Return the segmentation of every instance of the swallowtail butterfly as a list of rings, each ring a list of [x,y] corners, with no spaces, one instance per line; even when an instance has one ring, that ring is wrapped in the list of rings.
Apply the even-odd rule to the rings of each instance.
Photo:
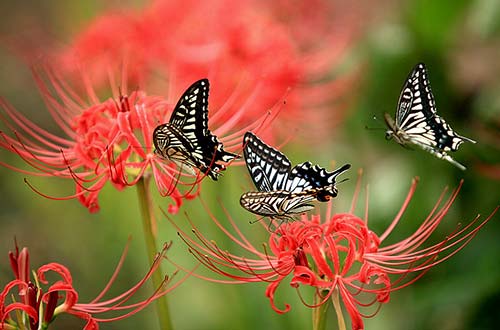
[[[391,118],[389,114],[385,113],[384,118],[388,128],[386,132],[386,139],[394,138],[396,142],[404,146],[408,144],[413,144],[432,154],[438,158],[446,160],[464,171],[466,169],[463,165],[454,160],[447,152],[457,150],[461,143],[465,141],[476,143],[474,140],[461,136],[454,132],[450,125],[446,123],[444,119],[437,115],[434,97],[431,90],[426,67],[421,63],[416,65],[409,75],[402,89],[399,99],[397,108],[395,121]]]
[[[241,206],[249,211],[258,215],[286,220],[292,219],[291,215],[305,212],[314,208],[310,203],[315,200],[323,202],[337,196],[338,191],[335,185],[336,177],[351,167],[349,163],[330,173],[318,165],[313,165],[309,162],[302,163],[292,167],[288,158],[282,153],[266,144],[252,133],[248,131],[244,137],[243,146],[244,158],[251,177],[258,190],[257,192],[248,192],[242,195],[240,199]]]
[[[157,126],[153,133],[153,141],[155,148],[155,154],[163,158],[187,165],[191,168],[198,168],[201,172],[205,173],[216,181],[222,170],[225,170],[225,166],[216,162],[221,161],[228,162],[240,156],[225,151],[222,144],[215,135],[212,134],[208,128],[208,109],[209,81],[206,79],[202,79],[192,84],[183,94],[175,107],[168,123]]]

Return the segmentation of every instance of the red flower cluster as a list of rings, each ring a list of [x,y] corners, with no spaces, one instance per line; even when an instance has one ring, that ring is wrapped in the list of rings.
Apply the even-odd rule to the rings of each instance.
[[[162,196],[170,196],[175,203],[168,208],[171,213],[175,213],[185,197],[189,199],[196,196],[198,183],[204,177],[188,175],[183,172],[172,162],[166,162],[153,152],[152,132],[159,123],[167,122],[175,104],[162,97],[148,95],[142,91],[136,91],[127,96],[120,93],[113,84],[114,97],[102,102],[84,75],[82,79],[89,101],[84,100],[53,71],[48,70],[46,83],[39,73],[35,73],[36,80],[44,98],[48,110],[67,138],[60,137],[41,128],[17,111],[6,101],[0,98],[0,105],[8,115],[0,118],[11,131],[12,136],[0,130],[0,147],[17,154],[36,171],[31,171],[14,167],[4,162],[0,162],[4,166],[29,175],[52,176],[71,179],[75,182],[75,194],[59,199],[77,198],[92,212],[99,211],[98,196],[105,183],[109,181],[119,190],[136,184],[140,179],[152,175],[159,191]],[[220,136],[226,148],[232,149],[239,148],[239,133],[234,131],[231,123],[213,117],[210,123],[214,133]],[[265,120],[265,116],[242,130],[254,129]],[[245,109],[234,109],[230,112],[236,117]],[[233,134],[225,138],[229,132]]]
[[[415,179],[409,193],[400,211],[384,233],[379,236],[368,227],[366,214],[364,220],[349,212],[330,216],[331,209],[324,221],[318,215],[309,217],[305,215],[298,221],[283,223],[276,231],[271,233],[268,244],[262,252],[251,244],[230,217],[228,217],[237,235],[232,235],[215,217],[211,216],[212,220],[239,246],[254,256],[246,257],[227,252],[212,241],[195,231],[198,240],[190,237],[183,231],[181,235],[197,259],[215,273],[230,279],[225,280],[197,275],[207,280],[226,283],[269,282],[266,293],[274,310],[279,313],[289,312],[290,307],[287,303],[283,309],[275,305],[275,293],[280,284],[290,278],[289,285],[297,289],[301,286],[310,286],[316,288],[316,298],[313,304],[304,303],[311,307],[317,307],[333,298],[332,295],[339,293],[351,320],[352,329],[363,329],[364,310],[372,305],[388,303],[391,292],[407,286],[414,282],[432,267],[446,260],[463,248],[492,217],[496,210],[484,221],[478,222],[479,216],[466,226],[450,234],[441,242],[424,247],[424,245],[448,212],[460,189],[461,184],[440,208],[444,192],[430,213],[413,234],[397,243],[383,246],[384,241],[391,233],[400,220],[412,197],[418,183]],[[412,272],[419,275],[411,277]],[[379,310],[375,308],[372,314]]]
[[[171,196],[174,202],[168,210],[175,213],[184,199],[195,197],[200,178],[185,177],[174,164],[166,163],[153,155],[151,137],[154,127],[168,121],[173,106],[185,88],[197,79],[208,77],[212,87],[210,99],[210,128],[230,150],[236,148],[242,131],[253,130],[269,116],[271,110],[285,109],[286,125],[275,125],[277,129],[290,135],[290,127],[297,128],[305,119],[315,125],[315,133],[320,134],[321,128],[335,123],[343,111],[331,111],[331,100],[337,98],[353,75],[337,75],[334,81],[326,74],[346,51],[358,27],[347,24],[341,27],[329,25],[331,8],[320,0],[313,5],[324,14],[313,17],[288,9],[288,20],[282,20],[275,7],[253,0],[237,1],[221,0],[204,3],[188,0],[165,1],[159,0],[140,12],[125,11],[118,14],[102,15],[80,34],[68,48],[52,58],[58,69],[53,65],[45,69],[46,77],[35,71],[35,77],[49,112],[67,137],[61,137],[43,129],[18,112],[5,99],[0,99],[0,105],[7,115],[0,117],[9,130],[0,131],[0,147],[21,156],[35,171],[16,168],[4,162],[0,164],[26,174],[67,178],[75,181],[75,193],[58,199],[78,198],[92,213],[99,209],[98,194],[108,180],[118,189],[133,185],[146,176],[152,175],[161,194]],[[293,30],[287,23],[302,23],[313,23],[318,29],[307,38],[303,29]],[[103,87],[112,91],[112,98],[103,101],[97,96]],[[141,86],[127,96],[127,86]],[[154,89],[165,97],[150,96]],[[290,87],[300,90],[288,93]],[[287,106],[282,106],[285,95]]]
[[[71,273],[66,267],[58,263],[49,263],[37,268],[35,281],[31,281],[28,248],[23,248],[20,253],[16,244],[16,251],[9,253],[10,263],[16,279],[8,283],[0,294],[0,330],[31,329],[45,329],[59,315],[63,313],[72,314],[86,321],[85,330],[91,330],[98,329],[101,322],[109,322],[126,318],[142,310],[155,300],[165,295],[177,286],[181,281],[169,288],[164,287],[170,279],[166,277],[162,286],[146,299],[133,303],[128,302],[148,280],[158,268],[169,246],[164,244],[163,250],[157,255],[153,264],[144,278],[128,290],[113,298],[102,300],[116,278],[123,263],[128,247],[125,250],[112,277],[101,293],[90,303],[78,303],[78,293],[73,286]],[[50,271],[60,276],[60,280],[49,284],[45,276]],[[103,318],[97,315],[113,311],[118,312],[122,315],[107,318]],[[15,302],[7,303],[12,297]]]

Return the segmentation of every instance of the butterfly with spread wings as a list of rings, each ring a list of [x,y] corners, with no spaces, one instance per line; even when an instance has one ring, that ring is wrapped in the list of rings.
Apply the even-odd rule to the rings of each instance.
[[[466,169],[463,165],[454,160],[447,152],[457,150],[461,143],[465,141],[476,143],[474,140],[461,136],[454,132],[450,125],[446,123],[444,119],[437,115],[435,101],[431,89],[426,68],[423,63],[419,63],[414,68],[407,78],[400,95],[397,108],[395,122],[389,114],[385,113],[384,118],[388,128],[386,132],[386,138],[389,139],[393,138],[398,143],[404,146],[408,144],[413,144],[432,154],[438,158],[446,160],[462,170]]]
[[[315,200],[323,202],[337,196],[338,191],[335,185],[336,177],[351,167],[349,163],[330,173],[318,165],[313,165],[309,162],[302,163],[292,167],[288,158],[282,153],[266,144],[251,132],[247,132],[244,137],[243,146],[244,158],[251,177],[258,190],[257,192],[248,192],[242,195],[240,199],[241,206],[254,214],[287,220],[292,220],[291,215],[305,212],[314,208],[311,202]]]
[[[217,163],[219,161],[228,162],[240,156],[227,152],[223,149],[223,145],[216,136],[212,134],[208,128],[208,107],[209,85],[208,79],[202,79],[192,84],[183,94],[176,105],[168,123],[157,126],[153,133],[153,141],[155,148],[155,154],[163,158],[187,165],[189,169],[197,168],[214,180],[217,180],[221,171],[226,169],[224,165]]]

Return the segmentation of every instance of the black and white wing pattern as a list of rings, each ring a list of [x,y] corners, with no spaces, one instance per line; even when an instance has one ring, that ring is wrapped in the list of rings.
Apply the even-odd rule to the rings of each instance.
[[[387,139],[394,138],[400,145],[413,144],[429,152],[438,158],[446,160],[463,170],[466,170],[464,166],[453,159],[447,152],[457,150],[461,143],[465,141],[475,143],[475,141],[465,137],[458,135],[444,119],[437,115],[435,101],[431,89],[426,68],[423,63],[419,63],[413,69],[409,75],[402,89],[399,99],[396,112],[396,117],[394,121],[387,112],[384,116],[385,121],[388,127],[386,134]]]
[[[208,79],[202,79],[192,84],[183,94],[176,105],[168,123],[157,126],[153,133],[153,141],[155,148],[155,153],[163,158],[188,165],[188,168],[198,168],[201,172],[206,173],[214,180],[217,180],[221,171],[225,169],[225,165],[217,163],[219,161],[228,162],[239,156],[225,151],[222,144],[215,135],[212,134],[208,128],[208,107],[209,85]]]
[[[243,148],[244,158],[251,177],[258,190],[257,192],[248,192],[242,195],[240,199],[241,206],[253,213],[274,218],[291,219],[291,214],[302,213],[313,208],[311,202],[315,200],[323,202],[337,196],[338,191],[335,185],[335,180],[337,176],[350,168],[349,163],[330,173],[318,165],[313,165],[309,162],[302,163],[292,167],[288,158],[282,153],[266,144],[252,133],[248,132],[244,135]]]

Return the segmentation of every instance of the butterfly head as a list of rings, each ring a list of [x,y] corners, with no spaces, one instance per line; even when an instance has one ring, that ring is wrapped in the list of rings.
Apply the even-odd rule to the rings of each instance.
[[[318,192],[317,196],[316,196],[318,201],[323,202],[327,202],[332,198],[336,197],[338,194],[338,189],[333,185],[332,185],[327,188],[323,189],[322,190]]]
[[[391,130],[387,130],[385,133],[385,139],[387,140],[391,140],[394,136],[394,132]]]
[[[386,140],[389,140],[394,139],[397,143],[401,145],[405,145],[408,142],[406,133],[398,127],[398,126],[391,116],[387,113],[385,113],[384,116],[384,120],[388,128],[386,131],[385,136]]]
[[[395,122],[391,116],[387,113],[385,113],[384,116],[384,120],[388,128],[385,134],[386,140],[391,140],[397,130],[397,127]]]

